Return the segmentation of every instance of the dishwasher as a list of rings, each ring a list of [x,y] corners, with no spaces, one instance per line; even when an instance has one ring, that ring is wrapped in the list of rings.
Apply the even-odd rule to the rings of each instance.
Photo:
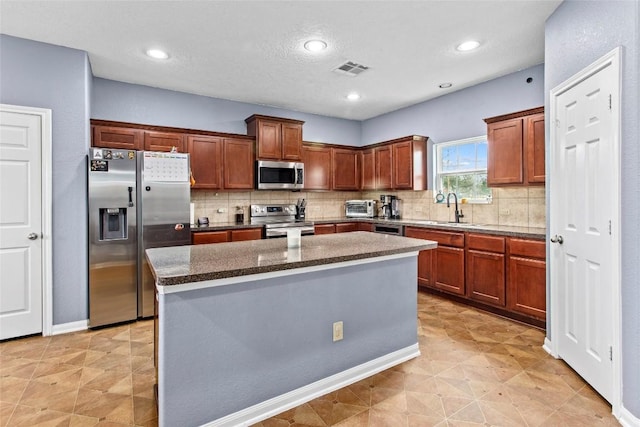
[[[373,231],[377,233],[392,234],[390,235],[404,236],[404,229],[403,225],[398,224],[376,223],[374,227]]]

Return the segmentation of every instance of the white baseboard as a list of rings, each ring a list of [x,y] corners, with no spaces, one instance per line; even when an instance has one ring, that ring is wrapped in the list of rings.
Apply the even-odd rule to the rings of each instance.
[[[56,335],[85,330],[88,328],[88,320],[84,320],[80,321],[72,322],[56,325],[53,325],[51,329],[51,335]]]
[[[418,343],[394,352],[318,381],[260,403],[224,417],[205,424],[202,427],[215,427],[248,426],[300,405],[311,400],[349,385],[411,359],[420,356]]]
[[[640,427],[640,418],[635,416],[625,408],[621,405],[619,412],[619,416],[618,420],[622,426],[627,427]]]
[[[553,346],[550,340],[546,337],[545,337],[543,346],[542,347],[549,355],[557,359],[558,358],[556,354],[554,354],[553,350]]]

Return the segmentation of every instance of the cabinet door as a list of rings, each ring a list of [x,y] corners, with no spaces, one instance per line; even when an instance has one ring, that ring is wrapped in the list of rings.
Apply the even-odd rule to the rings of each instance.
[[[502,254],[473,250],[468,250],[466,262],[466,276],[467,296],[472,299],[482,302],[502,307],[505,307],[505,256]]]
[[[253,141],[240,139],[223,139],[223,157],[225,166],[223,169],[223,185],[225,189],[243,189],[250,190],[254,188],[254,164]]]
[[[230,233],[231,237],[230,241],[234,242],[239,241],[258,240],[262,239],[262,228],[250,228],[248,229],[239,229],[231,230]]]
[[[222,189],[222,168],[223,164],[222,155],[222,139],[217,137],[191,135],[187,137],[188,142],[187,145],[190,156],[190,163],[192,175],[195,180],[195,185],[191,188],[216,189]]]
[[[307,190],[331,190],[331,149],[326,147],[318,146],[303,146],[303,155],[305,171],[304,182],[304,188]]]
[[[358,231],[358,223],[337,223],[339,224],[335,224],[335,232],[337,233]]]
[[[192,233],[192,242],[194,245],[197,244],[220,243],[229,241],[229,235],[227,231],[217,231],[213,232],[196,232]]]
[[[518,118],[488,124],[488,147],[487,180],[488,186],[506,184],[524,184],[523,146],[522,119]]]
[[[143,150],[143,131],[136,129],[132,129],[116,127],[100,126],[93,126],[92,145],[94,147],[131,150]]]
[[[264,120],[260,120],[257,125],[258,129],[256,141],[257,141],[257,155],[258,159],[263,159],[280,160],[282,151],[281,136],[281,122]]]
[[[464,249],[442,246],[438,246],[434,251],[435,260],[433,261],[434,268],[432,272],[435,276],[433,286],[438,289],[459,295],[465,295],[465,282]]]
[[[186,150],[184,139],[184,135],[179,133],[173,133],[150,131],[144,131],[144,148],[146,151],[169,152],[175,146],[178,152],[185,152]]]
[[[314,232],[316,235],[325,234],[331,234],[336,232],[335,224],[316,224],[314,227]]]
[[[528,315],[542,320],[546,320],[546,262],[542,260],[512,256],[509,259],[509,273],[507,291],[507,306],[510,310]]]
[[[296,161],[300,161],[302,157],[302,125],[296,124],[282,123],[281,127],[282,145],[282,151],[281,155],[283,160]]]
[[[347,149],[338,149],[334,148],[332,151],[332,166],[333,188],[335,190],[359,190],[360,186],[360,174],[358,165],[359,161],[358,151]]]
[[[361,156],[362,168],[362,179],[361,186],[362,190],[376,190],[376,182],[375,178],[376,174],[375,159],[375,150],[373,149],[362,150]]]
[[[412,143],[410,140],[405,142],[393,143],[393,169],[392,167],[393,175],[393,181],[392,185],[394,189],[413,189],[413,166]]]
[[[375,168],[376,166],[375,183],[376,189],[383,190],[392,189],[392,149],[391,145],[375,148]]]
[[[373,232],[374,226],[372,223],[363,222],[359,222],[357,227],[358,231],[362,231]]]
[[[431,250],[424,250],[419,252],[418,257],[418,286],[435,287],[433,281],[435,264],[434,266],[434,257],[435,249]],[[427,231],[421,228],[405,227],[405,237],[418,238],[428,240],[433,240],[427,238]]]
[[[531,184],[545,183],[545,139],[544,114],[536,114],[525,118],[527,163],[527,182]]]

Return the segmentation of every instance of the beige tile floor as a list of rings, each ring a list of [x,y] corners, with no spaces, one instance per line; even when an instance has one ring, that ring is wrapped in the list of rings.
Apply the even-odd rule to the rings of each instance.
[[[594,426],[619,424],[611,415],[611,407],[565,364],[548,356],[541,348],[544,336],[542,331],[436,297],[420,293],[418,305],[420,357],[261,422],[256,427],[303,426],[407,426]],[[152,321],[143,321],[96,331],[87,331],[51,337],[33,337],[0,343],[0,426],[157,426],[153,388],[154,381]]]

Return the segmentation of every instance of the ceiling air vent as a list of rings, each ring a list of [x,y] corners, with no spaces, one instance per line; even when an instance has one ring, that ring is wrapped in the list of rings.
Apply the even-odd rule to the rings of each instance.
[[[345,75],[349,76],[354,77],[358,75],[367,70],[369,67],[349,61],[348,61],[333,70],[334,72]]]

